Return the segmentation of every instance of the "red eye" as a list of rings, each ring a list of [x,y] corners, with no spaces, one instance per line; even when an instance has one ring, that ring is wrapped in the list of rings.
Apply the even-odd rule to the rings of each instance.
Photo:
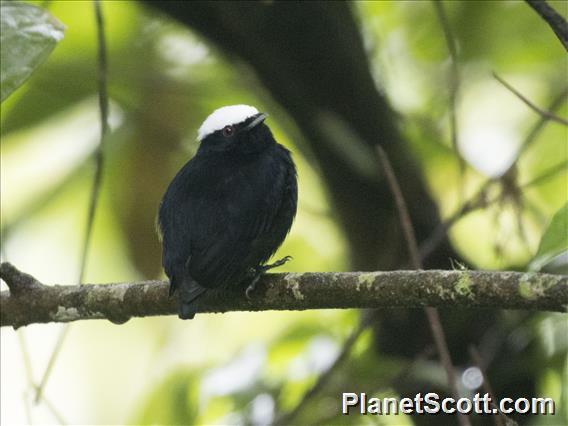
[[[227,125],[229,126],[225,126],[222,131],[223,135],[223,136],[228,137],[232,136],[234,133],[234,127],[231,125]]]

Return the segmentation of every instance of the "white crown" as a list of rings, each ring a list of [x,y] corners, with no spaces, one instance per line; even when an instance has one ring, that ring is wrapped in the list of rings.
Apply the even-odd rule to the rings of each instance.
[[[225,126],[237,124],[242,122],[248,118],[253,116],[259,113],[255,107],[247,105],[233,105],[219,108],[209,115],[198,130],[198,141],[202,141],[207,136],[216,131],[223,129]]]

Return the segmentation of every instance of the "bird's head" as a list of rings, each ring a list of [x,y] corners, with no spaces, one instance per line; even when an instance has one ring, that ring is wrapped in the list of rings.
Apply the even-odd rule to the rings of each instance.
[[[261,113],[254,107],[246,105],[233,105],[219,108],[209,115],[200,127],[198,131],[198,140],[200,144],[199,152],[214,152],[229,151],[252,152],[260,150],[274,141],[271,133],[268,127],[264,124],[267,114]]]

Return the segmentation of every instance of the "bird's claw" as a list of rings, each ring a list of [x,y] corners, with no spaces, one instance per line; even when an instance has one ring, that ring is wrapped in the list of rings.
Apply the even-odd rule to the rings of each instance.
[[[245,295],[248,300],[250,300],[252,299],[251,294],[254,290],[254,286],[250,285],[246,288],[245,293]]]
[[[284,257],[269,265],[266,265],[262,267],[264,272],[271,269],[284,265],[284,264],[293,259],[293,257],[288,255]]]
[[[248,286],[245,291],[246,298],[249,300],[253,299],[252,298],[252,292],[255,290],[256,286],[256,285],[261,275],[261,273],[257,273],[256,275]]]
[[[251,301],[252,296],[251,296],[256,287],[256,285],[262,274],[271,269],[281,266],[294,258],[288,255],[282,258],[271,264],[267,265],[260,266],[256,268],[250,268],[247,274],[253,276],[251,283],[248,286],[245,291],[246,298]]]

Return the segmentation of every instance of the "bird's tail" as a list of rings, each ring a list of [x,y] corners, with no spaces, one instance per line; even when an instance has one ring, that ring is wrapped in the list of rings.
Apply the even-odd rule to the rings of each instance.
[[[175,286],[178,292],[178,316],[182,319],[193,319],[198,309],[198,299],[207,289],[202,287],[190,277],[185,277],[179,282]]]

